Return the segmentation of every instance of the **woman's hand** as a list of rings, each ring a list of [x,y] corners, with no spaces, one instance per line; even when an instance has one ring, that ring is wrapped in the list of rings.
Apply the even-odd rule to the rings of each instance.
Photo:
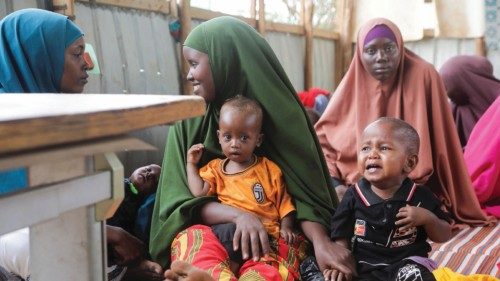
[[[321,272],[328,274],[328,270],[335,270],[342,273],[344,280],[352,280],[353,276],[357,276],[355,262],[350,250],[345,247],[330,240],[325,228],[322,224],[310,221],[301,221],[301,226],[302,230],[306,236],[313,244],[316,259]]]
[[[262,223],[258,217],[252,214],[245,212],[241,212],[234,221],[236,225],[236,229],[233,240],[233,247],[236,252],[241,246],[242,258],[245,260],[252,256],[254,261],[258,261],[262,255],[267,256],[270,250],[268,234]]]
[[[116,255],[117,263],[121,265],[129,265],[138,262],[144,258],[145,254],[145,247],[143,243],[137,238],[133,236],[126,231],[119,227],[114,227],[107,224],[106,232],[107,230],[107,241]]]
[[[234,207],[216,202],[209,202],[204,205],[201,210],[201,218],[204,224],[211,225],[225,223],[235,223],[236,228],[233,240],[233,249],[237,250],[241,248],[243,260],[251,257],[255,260],[257,260],[263,255],[267,255],[270,251],[268,235],[262,223],[258,217],[254,215]]]

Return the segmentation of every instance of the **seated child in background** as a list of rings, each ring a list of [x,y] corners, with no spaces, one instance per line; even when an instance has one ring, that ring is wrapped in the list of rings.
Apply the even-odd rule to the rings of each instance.
[[[329,91],[319,88],[312,88],[307,91],[303,91],[298,93],[299,98],[301,102],[305,108],[308,116],[313,126],[317,122],[322,114],[325,110],[330,98],[331,93]]]
[[[145,212],[145,214],[140,213],[143,209],[148,208],[152,209],[154,204],[154,199],[158,183],[161,167],[155,164],[151,164],[146,166],[140,167],[133,171],[130,177],[124,179],[124,199],[115,213],[111,218],[107,220],[107,224],[120,227],[139,238],[145,243],[149,243],[149,228],[152,213]]]
[[[220,111],[219,128],[217,135],[226,159],[214,159],[199,170],[197,165],[201,158],[204,148],[203,144],[195,144],[187,151],[187,169],[189,188],[194,196],[216,195],[221,202],[254,214],[260,218],[269,235],[279,243],[281,252],[282,244],[291,246],[298,239],[293,229],[295,213],[295,208],[285,186],[281,171],[275,163],[264,157],[259,157],[254,154],[254,149],[262,144],[263,136],[261,129],[263,118],[263,111],[258,103],[245,97],[238,95],[224,103]],[[240,264],[240,258],[233,251],[238,245],[232,245],[232,233],[214,228],[214,232],[226,249],[230,256],[231,268],[234,274],[243,274],[244,270],[255,265],[257,261],[247,260]],[[264,257],[261,261],[269,261]],[[274,252],[279,256],[278,251]]]
[[[306,111],[308,117],[311,122],[312,126],[313,125],[319,120],[320,116],[320,115],[317,111],[312,108],[305,107]]]
[[[135,170],[130,177],[125,179],[125,198],[113,216],[107,220],[106,233],[106,238],[108,246],[108,264],[107,273],[109,281],[122,280],[162,280],[162,269],[160,265],[147,259],[147,249],[152,210],[154,203],[154,195],[157,187],[161,167],[153,164]],[[24,228],[0,237],[0,266],[6,271],[0,273],[0,280],[29,280],[30,273],[29,264],[30,253],[29,236],[29,228]]]
[[[367,126],[363,132],[358,151],[358,168],[363,177],[353,188],[349,188],[339,205],[332,219],[332,228],[331,237],[335,242],[352,249],[357,265],[359,280],[435,280],[432,273],[435,263],[427,257],[431,249],[426,238],[436,242],[445,242],[451,237],[451,227],[448,215],[442,211],[441,204],[428,188],[416,185],[408,178],[408,174],[417,166],[420,139],[415,129],[405,122],[396,118],[382,117]],[[325,280],[342,280],[342,274],[335,270],[324,270]]]
[[[162,270],[160,265],[144,258],[144,256],[138,261],[129,266],[126,271],[121,261],[117,257],[121,256],[120,250],[113,246],[113,237],[120,239],[119,235],[113,235],[113,227],[121,228],[134,237],[139,240],[136,244],[140,244],[144,253],[148,252],[149,235],[155,195],[161,170],[160,166],[155,164],[151,164],[146,166],[140,167],[133,172],[130,177],[124,179],[124,199],[113,216],[106,221],[108,226],[108,264],[113,265],[120,264],[120,266],[113,266],[111,271],[107,276],[118,275],[122,272],[125,273],[123,280],[135,279],[148,280],[159,280]],[[115,278],[116,281],[122,278]],[[150,258],[147,254],[145,258]]]

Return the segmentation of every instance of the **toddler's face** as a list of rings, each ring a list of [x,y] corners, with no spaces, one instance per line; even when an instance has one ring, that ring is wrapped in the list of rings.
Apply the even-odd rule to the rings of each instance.
[[[141,167],[135,170],[130,177],[130,179],[141,195],[146,195],[151,194],[155,192],[157,188],[159,177],[161,171],[161,167],[155,164],[149,164],[151,165]]]
[[[373,185],[380,189],[386,189],[400,185],[407,175],[404,169],[408,157],[407,148],[404,142],[392,132],[390,125],[386,124],[374,123],[365,129],[361,137],[358,155],[358,170],[362,176],[368,180]]]
[[[233,161],[240,163],[244,163],[253,160],[253,153],[255,148],[261,144],[263,136],[260,131],[261,125],[258,117],[254,114],[249,115],[235,109],[222,109],[219,124],[219,129],[217,132],[219,140],[222,150],[226,157]]]

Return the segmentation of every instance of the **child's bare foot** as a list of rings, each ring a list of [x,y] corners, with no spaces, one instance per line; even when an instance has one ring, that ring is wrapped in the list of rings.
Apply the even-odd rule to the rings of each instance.
[[[158,263],[148,260],[142,260],[138,266],[140,270],[151,272],[155,272],[159,274],[163,273],[162,272],[162,268]]]
[[[129,267],[123,279],[124,281],[131,280],[156,281],[163,280],[162,275],[163,271],[161,266],[159,264],[149,260],[142,260],[137,266],[133,267]]]
[[[165,271],[164,276],[166,281],[215,281],[207,272],[196,267],[184,261],[175,261],[171,264],[171,268]]]

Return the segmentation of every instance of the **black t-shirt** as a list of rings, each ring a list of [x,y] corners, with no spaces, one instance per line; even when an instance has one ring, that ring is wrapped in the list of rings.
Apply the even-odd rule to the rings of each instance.
[[[362,179],[346,192],[332,219],[331,239],[344,238],[352,242],[352,249],[360,274],[384,267],[411,256],[418,256],[427,257],[431,248],[427,241],[427,234],[422,226],[402,232],[395,226],[396,216],[400,208],[407,204],[424,208],[435,214],[438,218],[449,221],[449,215],[441,210],[441,203],[427,187],[416,185],[408,177],[390,200],[384,200],[373,192],[368,181]]]

